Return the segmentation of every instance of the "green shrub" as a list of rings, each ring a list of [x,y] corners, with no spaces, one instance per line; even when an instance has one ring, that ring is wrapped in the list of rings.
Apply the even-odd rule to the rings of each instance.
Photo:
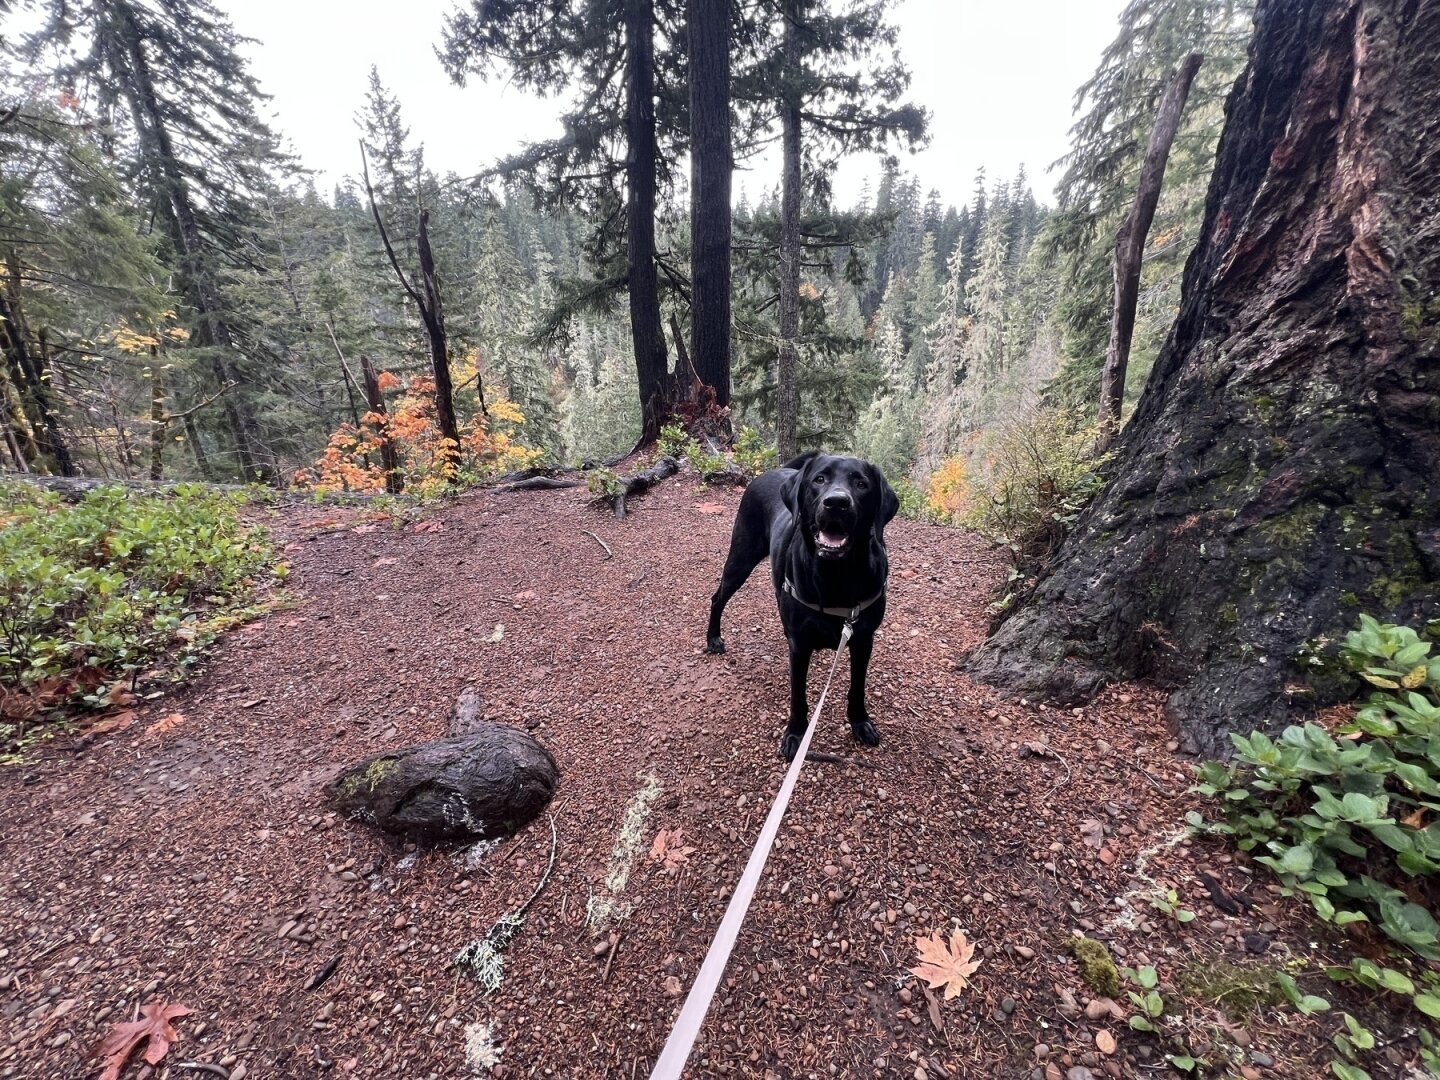
[[[1287,893],[1304,895],[1321,919],[1339,926],[1368,921],[1397,944],[1429,960],[1440,960],[1440,928],[1428,903],[1440,865],[1440,658],[1430,658],[1431,645],[1407,627],[1382,624],[1362,615],[1359,628],[1346,636],[1342,653],[1347,663],[1375,689],[1368,701],[1334,734],[1313,723],[1286,728],[1276,740],[1260,732],[1232,736],[1236,754],[1229,764],[1212,761],[1200,766],[1198,791],[1222,799],[1224,822],[1209,828],[1228,836],[1276,874]],[[1414,998],[1421,1011],[1440,1010],[1440,999],[1423,992]]]
[[[1076,424],[1070,414],[1054,408],[1031,411],[984,438],[977,451],[978,467],[971,467],[968,523],[992,541],[1007,548],[1017,566],[1044,560],[1054,553],[1077,517],[1103,484],[1099,471],[1105,459],[1094,456],[1095,427]]]
[[[682,425],[676,424],[662,426],[657,443],[657,447],[661,455],[679,459],[685,457],[692,446],[698,448],[698,444],[689,436]]]
[[[210,619],[247,601],[273,557],[264,530],[244,527],[235,512],[241,498],[210,493],[198,487],[179,487],[173,496],[137,495],[115,487],[93,490],[75,505],[26,484],[0,485],[0,688],[5,708],[0,720],[21,720],[74,701],[122,677],[140,671],[176,647],[187,649],[204,637]]]
[[[758,431],[748,426],[742,426],[737,433],[733,448],[735,462],[747,476],[754,477],[778,464],[778,450],[762,438]]]

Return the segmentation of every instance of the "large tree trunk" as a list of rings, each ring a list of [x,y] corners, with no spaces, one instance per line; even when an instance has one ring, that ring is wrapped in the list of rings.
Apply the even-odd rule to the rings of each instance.
[[[221,301],[206,264],[205,242],[201,234],[184,176],[180,172],[170,133],[160,106],[138,23],[129,5],[122,3],[116,6],[131,64],[132,83],[119,89],[127,97],[141,142],[147,168],[153,172],[152,182],[160,198],[157,205],[180,261],[180,275],[186,298],[200,319],[194,344],[212,347],[210,365],[218,386],[241,385],[229,358],[235,351],[235,336],[221,312]],[[242,471],[248,480],[271,475],[271,463],[261,458],[256,416],[242,392],[224,396],[222,404]]]
[[[688,0],[690,70],[692,294],[692,360],[700,381],[714,391],[716,406],[728,407],[731,391],[731,237],[730,56],[729,51],[730,3],[719,0]],[[682,370],[681,375],[688,381],[689,373]]]
[[[1440,79],[1440,6],[1397,0],[1261,0],[1248,68],[1231,95],[1199,244],[1186,267],[1181,313],[1120,444],[1113,476],[1062,548],[1051,571],[972,659],[972,671],[998,685],[1069,701],[1085,700],[1108,680],[1144,676],[1172,688],[1167,710],[1189,750],[1227,753],[1227,730],[1280,725],[1291,711],[1354,693],[1354,679],[1329,660],[1336,639],[1362,611],[1420,627],[1440,615],[1440,253]]]
[[[1133,337],[1145,243],[1158,203],[1171,145],[1176,135],[1190,87],[1204,57],[1194,52],[1182,62],[1164,93],[1143,161],[1134,204],[1117,235],[1113,272],[1114,292],[1111,332],[1102,377],[1098,419],[1099,434],[1097,448],[1102,453],[1110,448],[1119,430],[1130,351]]]
[[[667,356],[662,330],[658,294],[658,273],[655,257],[655,219],[657,151],[654,97],[653,12],[652,0],[627,0],[625,10],[626,57],[627,201],[627,248],[628,288],[632,338],[643,418],[642,443],[654,441],[671,413]]]
[[[780,461],[789,460],[800,452],[798,441],[799,388],[798,383],[798,343],[800,327],[801,209],[801,126],[800,103],[792,97],[781,104],[782,136],[782,182],[778,290],[779,342],[776,365],[776,413],[777,445]],[[786,15],[784,45],[787,74],[793,80],[799,69],[797,26],[800,15],[796,5],[788,5]]]

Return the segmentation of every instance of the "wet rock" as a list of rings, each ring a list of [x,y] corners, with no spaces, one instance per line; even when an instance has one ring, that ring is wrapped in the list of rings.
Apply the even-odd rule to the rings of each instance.
[[[426,842],[511,836],[539,814],[552,798],[560,776],[552,755],[532,737],[516,728],[485,722],[467,733],[367,758],[342,770],[326,789],[326,797],[338,811],[388,832]]]

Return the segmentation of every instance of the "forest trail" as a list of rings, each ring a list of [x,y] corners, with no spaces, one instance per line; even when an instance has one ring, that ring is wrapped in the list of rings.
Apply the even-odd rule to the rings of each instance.
[[[651,491],[619,522],[589,506],[584,492],[470,494],[402,530],[356,511],[311,506],[266,511],[292,563],[292,606],[226,635],[193,683],[145,707],[133,727],[86,744],[51,745],[26,767],[0,772],[0,973],[10,981],[1,1001],[0,1077],[78,1077],[105,1027],[155,997],[189,1005],[179,1044],[156,1075],[179,1079],[178,1061],[224,1062],[231,1080],[306,1076],[471,1077],[488,1029],[503,1050],[489,1076],[643,1077],[669,1030],[784,771],[776,752],[786,698],[786,651],[763,567],[727,611],[727,656],[701,654],[702,629],[739,493],[701,489],[686,476]],[[890,529],[893,592],[872,668],[872,711],[885,741],[877,751],[857,749],[833,701],[812,748],[865,763],[807,765],[688,1076],[1047,1076],[1037,1042],[1049,1049],[1052,1076],[1154,1075],[1155,1054],[1114,1018],[1086,1019],[1087,989],[1062,945],[1073,929],[1099,932],[1132,964],[1161,953],[1244,956],[1241,937],[1266,915],[1222,916],[1192,876],[1197,856],[1230,888],[1246,884],[1227,856],[1176,843],[1188,795],[1188,763],[1169,752],[1157,694],[1123,686],[1073,714],[1007,700],[956,671],[959,653],[979,640],[1003,560],[967,533],[897,519]],[[551,847],[544,817],[484,859],[445,849],[415,853],[327,812],[320,789],[341,765],[368,754],[443,735],[450,705],[473,682],[491,718],[529,728],[557,757],[563,780],[552,808],[559,838],[554,872],[509,951],[503,987],[487,997],[450,959],[535,889]],[[929,998],[912,976],[915,936],[952,929],[958,921],[984,958],[969,988],[951,1002]],[[1115,897],[1150,895],[1139,871],[1173,882],[1200,916],[1188,930],[1165,920],[1142,897],[1123,910]],[[671,874],[649,852],[659,829],[681,830],[691,851]],[[614,908],[615,955],[597,959],[589,901]],[[633,807],[647,808],[627,850],[616,838]],[[1114,1057],[1095,1050],[1102,1027],[1121,1040]],[[306,982],[337,959],[334,975],[313,991]],[[829,664],[815,664],[812,699]]]

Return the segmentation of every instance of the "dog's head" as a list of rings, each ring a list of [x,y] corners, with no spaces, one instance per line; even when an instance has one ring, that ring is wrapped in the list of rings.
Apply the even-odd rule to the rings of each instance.
[[[858,458],[809,453],[786,464],[797,471],[782,486],[782,498],[796,520],[806,542],[823,559],[841,559],[870,539],[882,544],[884,527],[898,512],[898,498],[876,466]]]

